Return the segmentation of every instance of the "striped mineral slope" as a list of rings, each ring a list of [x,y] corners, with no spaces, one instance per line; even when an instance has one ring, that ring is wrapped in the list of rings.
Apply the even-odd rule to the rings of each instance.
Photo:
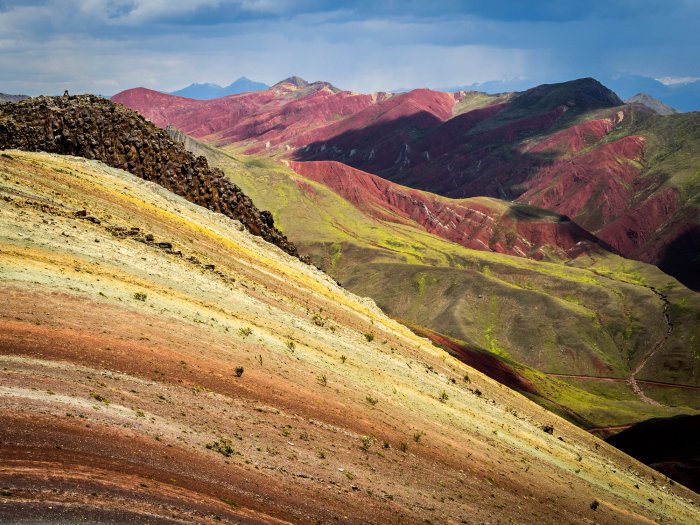
[[[350,294],[321,272],[245,231],[233,220],[190,203],[153,184],[94,161],[11,150],[0,154],[0,391],[0,517],[1,522],[202,523],[468,523],[488,522],[541,523],[693,523],[700,519],[699,497],[463,364],[382,314],[371,301]]]

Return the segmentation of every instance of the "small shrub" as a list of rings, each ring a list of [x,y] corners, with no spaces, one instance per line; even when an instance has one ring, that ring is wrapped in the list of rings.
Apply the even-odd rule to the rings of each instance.
[[[291,351],[293,352],[295,349],[295,345],[294,341],[290,340],[289,339],[286,343],[287,348]]]
[[[413,435],[413,439],[416,443],[420,442],[421,438],[425,435],[424,432],[420,431],[416,431]]]
[[[348,358],[344,355],[341,355],[340,358],[342,363],[345,363],[347,359]]]
[[[107,405],[108,405],[112,402],[109,399],[97,393],[91,391],[90,396],[92,398],[99,402],[101,402]]]
[[[147,294],[142,292],[136,292],[133,294],[133,298],[136,300],[144,302],[147,298]]]
[[[324,326],[325,322],[324,318],[321,316],[317,314],[315,314],[312,318],[313,323],[317,326],[322,327]]]
[[[299,435],[299,439],[303,441],[309,441],[309,437],[307,432],[306,431],[302,431]]]
[[[143,410],[137,409],[135,412],[136,416],[139,417],[145,417],[145,414]]]
[[[366,452],[368,451],[373,442],[373,440],[372,436],[362,436],[360,439],[361,442],[360,449]]]
[[[345,477],[349,480],[351,480],[355,479],[355,475],[350,471],[345,470],[344,473]]]
[[[319,451],[318,454],[318,458],[321,459],[325,459],[326,457],[325,452],[321,451]]]
[[[468,374],[465,374],[463,378],[463,380],[465,383],[469,383],[470,382],[470,378],[469,378]]]
[[[399,445],[399,450],[404,453],[406,453],[408,449],[408,444],[405,442],[400,442]]]
[[[250,336],[252,333],[252,329],[248,327],[244,327],[239,329],[239,335],[240,335],[245,338],[246,337]]]
[[[225,438],[221,438],[221,439],[207,444],[205,445],[207,449],[215,451],[221,454],[226,457],[230,457],[234,452],[231,440]]]
[[[593,502],[591,502],[590,507],[592,510],[596,511],[599,506],[599,502],[597,500],[593,500]]]
[[[317,377],[317,381],[323,386],[327,386],[327,378],[325,374],[322,374]]]
[[[551,425],[544,425],[542,428],[542,430],[546,433],[551,434],[549,435],[553,434],[554,430],[554,427]]]
[[[449,395],[443,390],[440,394],[438,398],[440,402],[445,402],[449,399]]]
[[[368,343],[373,341],[375,337],[373,333],[368,333],[364,334],[365,337]]]
[[[240,377],[243,375],[244,371],[244,367],[240,366],[235,368],[235,372],[234,372],[236,377]]]
[[[377,398],[370,395],[368,395],[367,397],[366,395],[366,400],[371,406],[375,406],[378,402],[378,400]]]

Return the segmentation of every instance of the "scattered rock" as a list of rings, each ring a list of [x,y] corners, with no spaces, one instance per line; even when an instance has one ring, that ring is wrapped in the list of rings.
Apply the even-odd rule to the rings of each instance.
[[[258,210],[249,198],[218,169],[209,167],[205,157],[197,157],[186,151],[183,145],[170,139],[167,133],[128,108],[97,96],[82,95],[65,97],[37,97],[10,104],[0,104],[0,149],[16,149],[73,155],[101,161],[113,167],[125,170],[145,180],[154,182],[194,203],[225,215],[238,221],[234,227],[241,230],[245,228],[254,235],[259,236],[290,254],[298,257],[297,248],[275,227],[271,213]],[[87,218],[87,211],[81,210],[75,216]],[[146,240],[152,243],[153,239],[147,235]],[[309,258],[300,258],[307,263]]]

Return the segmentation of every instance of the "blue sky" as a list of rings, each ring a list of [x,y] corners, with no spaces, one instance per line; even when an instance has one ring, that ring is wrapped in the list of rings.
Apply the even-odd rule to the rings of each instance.
[[[271,84],[295,73],[310,80],[327,80],[342,88],[365,92],[412,87],[448,87],[503,80],[526,86],[587,76],[602,78],[626,73],[678,82],[700,78],[700,0],[541,0],[383,1],[181,0],[0,0],[0,92],[35,94],[94,92],[109,95],[137,85],[170,92],[193,82],[213,82],[225,85],[242,75]]]

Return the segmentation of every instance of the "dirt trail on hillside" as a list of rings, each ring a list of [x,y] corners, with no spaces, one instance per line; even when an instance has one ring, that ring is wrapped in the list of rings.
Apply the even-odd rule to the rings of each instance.
[[[648,361],[658,350],[662,348],[670,336],[673,330],[673,325],[670,318],[669,311],[670,304],[666,295],[658,291],[652,286],[647,287],[663,302],[663,316],[666,326],[666,330],[662,337],[657,342],[632,372],[628,380],[629,385],[642,401],[649,404],[657,406],[662,406],[660,403],[650,398],[643,392],[635,376],[642,370]]]

